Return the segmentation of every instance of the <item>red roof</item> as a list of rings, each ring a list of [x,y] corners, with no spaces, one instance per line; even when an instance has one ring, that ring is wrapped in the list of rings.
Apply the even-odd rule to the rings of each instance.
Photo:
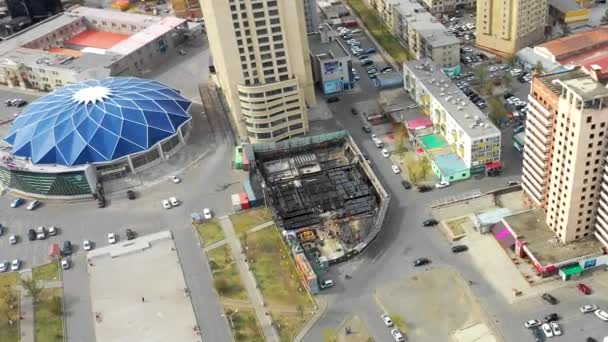
[[[87,30],[67,40],[65,43],[73,45],[103,49],[108,49],[112,47],[120,42],[129,38],[129,35],[108,32],[89,30]]]
[[[593,78],[598,79],[605,79],[608,75],[608,54],[588,61],[587,63],[582,66],[584,70],[588,72]]]

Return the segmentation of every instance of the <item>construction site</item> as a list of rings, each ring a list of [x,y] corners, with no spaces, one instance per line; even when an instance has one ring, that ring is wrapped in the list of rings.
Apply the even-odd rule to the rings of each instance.
[[[272,211],[277,224],[284,230],[284,237],[290,245],[294,255],[304,254],[317,275],[325,271],[329,265],[344,261],[362,251],[380,231],[388,205],[389,197],[369,166],[354,141],[346,131],[340,131],[327,134],[303,138],[299,138],[277,143],[246,145],[245,154],[250,166],[249,172],[254,191],[262,194],[267,205]]]

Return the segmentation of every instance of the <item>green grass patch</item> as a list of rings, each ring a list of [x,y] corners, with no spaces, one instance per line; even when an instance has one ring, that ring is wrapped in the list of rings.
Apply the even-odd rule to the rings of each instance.
[[[33,268],[32,273],[33,278],[37,281],[55,281],[60,280],[59,263],[57,262],[52,262],[47,264]]]
[[[17,273],[7,273],[5,274],[0,274],[0,295],[2,298],[0,301],[0,341],[13,342],[19,342],[19,293],[14,286],[17,281]],[[12,325],[8,323],[12,319]]]
[[[390,316],[394,324],[400,331],[404,333],[408,333],[410,329],[404,317],[398,314],[392,313],[388,316]]]
[[[207,253],[209,259],[209,263],[214,281],[214,285],[220,296],[227,298],[241,300],[245,300],[248,298],[245,290],[241,282],[239,273],[230,251],[230,248],[227,244],[213,249]]]
[[[13,286],[17,284],[18,280],[18,273],[14,272],[9,272],[11,273],[4,273],[0,274],[0,288],[2,288],[6,286]]]
[[[301,330],[309,318],[311,316],[305,315],[301,315],[293,313],[275,313],[271,312],[271,316],[276,328],[280,338],[281,342],[289,342],[293,340]]]
[[[230,219],[232,222],[236,234],[240,235],[244,232],[256,226],[269,221],[272,220],[272,214],[269,208],[260,208],[258,209],[253,209],[245,211],[230,215]]]
[[[248,251],[248,257],[251,261],[253,271],[258,282],[265,301],[270,305],[281,305],[297,307],[300,306],[304,310],[309,310],[314,306],[300,281],[300,277],[295,268],[295,265],[281,239],[281,237],[276,227],[273,226],[248,235],[247,241]]]
[[[351,8],[355,11],[357,16],[363,21],[368,30],[377,41],[392,57],[399,65],[410,59],[408,50],[404,47],[398,39],[394,36],[391,33],[374,11],[364,3],[364,0],[347,0],[347,1]]]
[[[39,302],[35,304],[34,310],[35,332],[35,342],[64,342],[63,329],[63,315],[61,303],[61,288],[48,288],[42,290]]]
[[[194,224],[197,230],[202,241],[203,246],[205,247],[222,240],[225,238],[222,229],[220,222],[216,218],[209,220],[204,223],[199,224],[198,222]]]
[[[234,327],[234,335],[236,341],[259,342],[264,342],[263,334],[257,320],[255,313],[252,309],[246,309],[240,308],[237,312],[231,315],[232,323]],[[226,310],[226,314],[234,311],[232,310]]]

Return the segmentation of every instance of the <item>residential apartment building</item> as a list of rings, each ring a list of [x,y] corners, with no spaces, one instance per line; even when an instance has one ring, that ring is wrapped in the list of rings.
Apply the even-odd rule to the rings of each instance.
[[[171,0],[171,7],[175,16],[182,18],[202,18],[201,6],[199,0]]]
[[[247,137],[251,142],[271,142],[289,138],[306,133],[309,129],[307,107],[315,104],[315,98],[304,15],[304,6],[302,1],[283,0],[201,0],[202,8],[205,15],[208,38],[219,85],[222,89],[241,138]]]
[[[320,21],[316,0],[304,0],[304,12],[306,27],[306,31],[309,33],[315,32],[318,28]]]
[[[453,145],[456,152],[468,168],[483,168],[485,164],[500,161],[501,133],[489,120],[487,116],[473,104],[461,90],[436,66],[427,59],[404,62],[404,87],[411,97],[420,107],[422,112],[430,117],[437,133],[444,137],[448,144]]]
[[[309,34],[308,39],[309,43],[313,74],[313,79],[325,95],[333,94],[352,89],[355,84],[351,58],[346,47],[340,41],[338,32],[334,31],[329,24],[323,24],[318,29],[319,32]]]
[[[524,155],[523,180],[524,197],[528,204],[545,209],[547,225],[561,241],[565,243],[589,237],[593,234],[608,248],[608,164],[605,151],[608,128],[608,91],[606,85],[608,78],[608,59],[564,72],[534,76],[529,97],[530,109],[526,131],[526,145]]]
[[[547,0],[504,0],[500,1],[492,0],[477,0],[477,31],[476,46],[490,51],[501,56],[511,56],[524,47],[530,46],[544,39],[544,32],[547,19],[548,7]]]
[[[476,0],[419,0],[427,9],[427,10],[433,14],[443,13],[450,12],[454,11],[458,9],[469,8],[474,7],[476,3]]]

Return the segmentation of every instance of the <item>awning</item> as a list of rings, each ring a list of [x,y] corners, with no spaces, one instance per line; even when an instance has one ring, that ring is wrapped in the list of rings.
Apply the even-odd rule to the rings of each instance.
[[[505,248],[511,248],[515,243],[515,238],[508,229],[504,228],[504,226],[500,225],[495,225],[492,227],[492,231],[495,237],[500,244]]]
[[[582,273],[584,270],[582,266],[579,265],[581,264],[573,264],[560,269],[559,271],[565,275],[568,276]]]

